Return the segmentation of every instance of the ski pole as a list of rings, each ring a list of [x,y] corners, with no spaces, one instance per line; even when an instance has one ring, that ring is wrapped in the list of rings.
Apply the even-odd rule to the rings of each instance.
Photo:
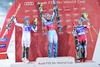
[[[90,26],[90,20],[88,18],[88,14],[87,13],[83,13],[83,15],[86,19],[88,26]],[[93,42],[93,38],[90,27],[89,29],[90,36],[91,38],[92,43]]]
[[[94,27],[93,25],[92,27],[93,29],[98,36],[98,33]]]
[[[90,35],[91,39],[92,43],[93,41],[93,39],[92,34],[90,28],[89,30]]]

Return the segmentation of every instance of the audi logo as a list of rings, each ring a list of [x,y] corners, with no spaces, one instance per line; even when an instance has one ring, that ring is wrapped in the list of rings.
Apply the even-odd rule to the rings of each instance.
[[[25,7],[26,6],[30,6],[34,5],[34,2],[24,2]]]

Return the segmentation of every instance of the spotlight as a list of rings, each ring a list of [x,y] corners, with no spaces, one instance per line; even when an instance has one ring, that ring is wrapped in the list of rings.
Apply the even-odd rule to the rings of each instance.
[[[14,3],[10,2],[9,5],[12,5]]]

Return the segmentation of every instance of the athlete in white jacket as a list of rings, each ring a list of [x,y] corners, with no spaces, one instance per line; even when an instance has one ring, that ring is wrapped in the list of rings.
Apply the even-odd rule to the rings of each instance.
[[[24,23],[22,24],[17,22],[15,17],[14,21],[15,25],[21,27],[22,27],[22,39],[23,53],[22,60],[26,59],[27,61],[28,57],[29,49],[31,41],[31,30],[34,30],[32,31],[37,32],[37,18],[35,18],[33,27],[31,24],[30,26],[29,18],[27,17],[24,18]]]

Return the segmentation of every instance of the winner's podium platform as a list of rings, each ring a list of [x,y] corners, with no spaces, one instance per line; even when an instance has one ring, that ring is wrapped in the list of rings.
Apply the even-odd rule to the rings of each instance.
[[[11,67],[99,67],[99,65],[94,62],[90,61],[83,62],[79,63],[76,63],[74,57],[62,57],[52,58],[44,57],[40,57],[42,58],[38,58],[37,57],[36,62],[30,62],[26,63],[22,62],[18,63],[19,62],[12,64],[11,63]]]

